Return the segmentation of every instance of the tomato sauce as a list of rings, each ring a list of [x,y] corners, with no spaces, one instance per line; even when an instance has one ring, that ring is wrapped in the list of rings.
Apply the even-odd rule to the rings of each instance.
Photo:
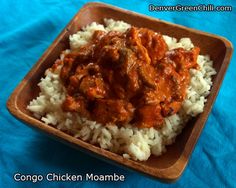
[[[112,31],[107,33],[103,31],[95,31],[89,44],[82,46],[79,50],[75,50],[66,55],[62,63],[63,66],[61,70],[60,77],[67,91],[67,95],[65,100],[62,105],[63,111],[78,113],[82,116],[104,124],[109,123],[113,123],[121,126],[127,123],[140,127],[161,127],[164,121],[164,117],[169,116],[178,112],[186,96],[186,91],[190,81],[190,75],[189,70],[193,68],[198,69],[197,58],[200,49],[196,46],[190,50],[179,48],[172,50],[168,50],[168,47],[164,40],[162,35],[146,28],[140,28],[132,27],[123,33]]]

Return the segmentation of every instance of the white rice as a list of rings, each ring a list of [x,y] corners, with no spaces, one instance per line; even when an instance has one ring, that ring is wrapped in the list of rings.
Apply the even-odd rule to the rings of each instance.
[[[66,94],[66,90],[61,82],[59,75],[61,67],[60,65],[53,73],[50,69],[45,72],[45,78],[42,78],[38,85],[41,91],[38,97],[30,102],[27,108],[34,113],[35,117],[40,119],[47,124],[55,127],[63,131],[68,131],[75,137],[99,146],[104,149],[123,155],[123,157],[141,161],[147,160],[151,154],[158,156],[166,151],[166,145],[170,145],[174,142],[176,137],[182,130],[187,121],[193,116],[195,116],[203,111],[204,105],[207,95],[209,94],[212,83],[211,78],[216,72],[213,67],[213,63],[208,56],[199,55],[197,61],[200,67],[200,70],[190,69],[191,79],[190,85],[187,91],[187,96],[179,113],[166,118],[165,119],[165,124],[162,128],[158,130],[154,128],[138,128],[128,124],[122,127],[112,124],[102,125],[94,121],[91,121],[81,117],[77,114],[63,112],[60,106],[65,98]],[[88,43],[94,31],[97,30],[109,31],[114,30],[122,32],[126,31],[130,26],[130,25],[121,21],[115,21],[111,19],[104,19],[105,26],[94,22],[71,36],[70,37],[70,45],[71,49],[77,49],[81,46]],[[183,38],[178,41],[174,38],[167,36],[163,36],[170,50],[171,49],[182,47],[188,50],[192,48],[193,44],[189,38]],[[69,52],[71,50],[67,50],[62,53],[61,58],[62,60],[64,58],[64,54]]]

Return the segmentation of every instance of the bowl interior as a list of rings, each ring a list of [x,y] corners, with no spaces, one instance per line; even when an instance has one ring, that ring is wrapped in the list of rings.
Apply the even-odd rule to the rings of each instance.
[[[122,20],[131,24],[132,25],[140,27],[145,27],[169,36],[179,39],[183,37],[190,37],[195,46],[199,46],[203,55],[209,54],[214,63],[214,67],[218,73],[219,73],[222,67],[224,58],[225,58],[227,48],[224,42],[219,38],[212,36],[186,28],[177,26],[173,24],[168,23],[152,19],[126,11],[125,11],[107,6],[103,6],[96,4],[93,6],[87,6],[81,10],[67,26],[61,34],[45,53],[38,62],[24,79],[19,90],[15,101],[18,109],[25,114],[32,117],[32,115],[26,108],[30,101],[39,94],[39,89],[37,85],[47,68],[51,67],[54,62],[60,55],[61,51],[69,48],[69,35],[74,33],[84,26],[93,22],[103,23],[103,18],[111,18],[117,20]],[[204,123],[211,108],[223,76],[216,78],[220,75],[218,74],[213,79],[213,87],[210,95],[204,109],[204,112],[189,122],[181,134],[177,137],[176,142],[172,145],[167,147],[167,151],[164,155],[157,157],[152,156],[145,162],[135,162],[152,168],[163,169],[169,168],[179,160],[180,156],[183,156],[186,160],[183,169],[191,152],[204,125]],[[188,141],[192,139],[191,145]]]

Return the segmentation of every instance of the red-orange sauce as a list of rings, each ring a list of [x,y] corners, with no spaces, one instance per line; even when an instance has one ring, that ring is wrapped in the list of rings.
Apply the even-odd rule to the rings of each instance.
[[[113,31],[106,33],[102,31],[95,31],[90,43],[82,47],[77,51],[73,51],[65,56],[61,70],[60,77],[67,91],[67,96],[62,105],[63,111],[79,113],[82,116],[104,124],[109,123],[114,123],[120,125],[127,123],[131,123],[140,127],[161,127],[165,117],[177,113],[180,109],[182,103],[186,96],[186,90],[190,81],[190,76],[189,69],[194,68],[198,68],[197,61],[197,57],[200,49],[196,47],[188,51],[181,48],[169,50],[164,40],[162,35],[151,30],[143,28],[132,27],[124,33],[115,32]]]

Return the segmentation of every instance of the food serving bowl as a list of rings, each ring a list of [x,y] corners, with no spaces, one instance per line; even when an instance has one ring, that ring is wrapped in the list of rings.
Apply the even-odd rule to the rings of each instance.
[[[196,143],[200,135],[215,100],[232,54],[232,44],[227,40],[221,37],[199,31],[189,28],[152,18],[129,11],[120,9],[115,7],[99,3],[88,3],[81,9],[63,30],[30,71],[20,83],[14,91],[7,102],[7,106],[10,112],[17,118],[30,126],[46,133],[50,136],[69,145],[79,149],[94,156],[102,159],[142,173],[164,181],[173,181],[179,178],[186,166]],[[167,152],[158,157],[152,156],[145,162],[141,162],[123,158],[122,156],[100,148],[89,143],[85,142],[55,128],[42,122],[34,117],[32,113],[26,108],[31,100],[38,96],[39,92],[38,84],[46,69],[52,66],[55,61],[60,55],[61,51],[69,48],[69,35],[75,33],[84,26],[93,22],[102,23],[104,18],[111,18],[115,20],[122,20],[132,25],[139,27],[145,27],[169,36],[179,39],[183,37],[189,37],[195,46],[199,46],[201,50],[201,54],[209,54],[214,63],[214,67],[217,73],[213,78],[213,83],[210,94],[207,98],[203,113],[194,118],[189,121],[181,134],[177,136],[175,143],[167,147]]]

